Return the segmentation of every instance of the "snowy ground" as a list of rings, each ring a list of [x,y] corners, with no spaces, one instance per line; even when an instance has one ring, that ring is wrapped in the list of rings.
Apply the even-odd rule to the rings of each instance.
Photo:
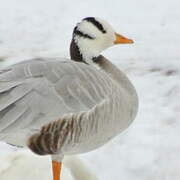
[[[73,1],[67,0],[33,0],[29,1],[17,0],[0,0],[0,67],[28,58],[40,56],[53,56],[68,57],[70,40],[73,27],[79,20],[87,16],[97,16],[105,19],[112,24],[118,32],[130,38],[134,39],[135,44],[133,45],[114,47],[106,51],[104,54],[123,70],[125,71],[134,84],[138,92],[140,100],[140,107],[138,116],[130,128],[111,142],[98,150],[79,156],[83,163],[73,157],[69,159],[69,164],[65,165],[64,176],[66,180],[72,179],[69,172],[70,164],[73,164],[72,170],[84,173],[87,169],[84,167],[84,163],[101,180],[180,180],[180,160],[179,156],[180,152],[180,85],[179,81],[180,77],[180,4],[179,0],[133,0],[120,1],[86,0]],[[38,179],[51,180],[50,167],[50,163],[48,157],[42,158],[35,156],[29,152],[12,152],[12,148],[2,143],[0,146],[0,180],[21,180],[24,176],[28,179]],[[78,163],[81,163],[79,171],[78,168]],[[81,180],[86,180],[82,176]]]

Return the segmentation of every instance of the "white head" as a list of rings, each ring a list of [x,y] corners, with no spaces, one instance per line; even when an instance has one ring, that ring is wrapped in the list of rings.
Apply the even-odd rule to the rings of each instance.
[[[92,59],[99,56],[102,51],[109,47],[113,46],[114,44],[125,43],[133,43],[133,41],[126,38],[116,33],[109,23],[99,18],[89,17],[84,19],[79,23],[77,25],[74,29],[73,34],[73,40],[75,44],[78,49],[82,59],[87,63],[90,64],[93,62]],[[76,57],[71,57],[74,61]],[[72,56],[72,51],[70,55]],[[71,46],[71,52],[72,48]]]

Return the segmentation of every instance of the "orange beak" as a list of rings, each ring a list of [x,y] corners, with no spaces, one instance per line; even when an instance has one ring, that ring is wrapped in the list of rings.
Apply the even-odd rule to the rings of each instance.
[[[114,42],[114,44],[127,44],[134,43],[133,40],[127,38],[119,34],[115,33],[116,38]]]

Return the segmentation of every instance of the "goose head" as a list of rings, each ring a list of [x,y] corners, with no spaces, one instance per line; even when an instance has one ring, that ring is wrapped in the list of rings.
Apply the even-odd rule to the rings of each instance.
[[[88,17],[83,19],[80,23],[78,23],[74,29],[71,43],[70,50],[71,59],[77,61],[83,62],[87,64],[92,64],[94,59],[99,56],[102,51],[116,44],[122,44],[133,43],[133,41],[115,32],[111,25],[107,22],[99,18],[92,17]]]

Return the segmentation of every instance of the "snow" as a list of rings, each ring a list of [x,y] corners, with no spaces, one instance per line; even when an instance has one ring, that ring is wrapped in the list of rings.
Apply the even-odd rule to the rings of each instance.
[[[145,0],[127,0],[122,2],[118,0],[110,1],[80,0],[75,2],[68,0],[45,0],[33,0],[29,1],[17,0],[0,0],[0,66],[3,67],[9,64],[29,58],[43,56],[52,56],[69,57],[69,45],[71,38],[72,30],[75,24],[83,18],[89,16],[95,16],[103,18],[113,25],[117,32],[134,40],[135,44],[131,45],[117,46],[106,50],[103,54],[106,56],[121,69],[126,73],[136,87],[140,101],[139,113],[136,119],[129,129],[101,148],[85,154],[69,158],[63,170],[65,179],[69,180],[73,179],[81,179],[85,180],[85,177],[77,177],[77,174],[92,179],[96,177],[87,174],[93,172],[101,180],[117,179],[130,180],[180,180],[180,160],[179,156],[180,148],[180,123],[179,119],[180,115],[180,85],[179,81],[180,75],[180,10],[179,12],[180,2],[177,0],[153,0],[149,1]],[[17,151],[13,148],[1,142],[0,147],[0,179],[3,180],[28,178],[36,180],[40,178],[50,180],[51,178],[50,161],[48,157],[39,157],[34,155],[28,151]]]
[[[39,179],[48,180],[52,179],[51,162],[51,161],[48,156],[43,157],[33,154],[29,151],[25,150],[21,150],[19,151],[15,150],[12,154],[12,152],[5,152],[1,154],[3,155],[0,161],[0,176],[1,180],[11,180],[13,179],[24,180],[24,177],[26,180]],[[85,180],[97,180],[95,176],[92,174],[80,159],[74,156],[70,156],[64,158],[62,169],[61,179],[64,180],[82,179]]]

